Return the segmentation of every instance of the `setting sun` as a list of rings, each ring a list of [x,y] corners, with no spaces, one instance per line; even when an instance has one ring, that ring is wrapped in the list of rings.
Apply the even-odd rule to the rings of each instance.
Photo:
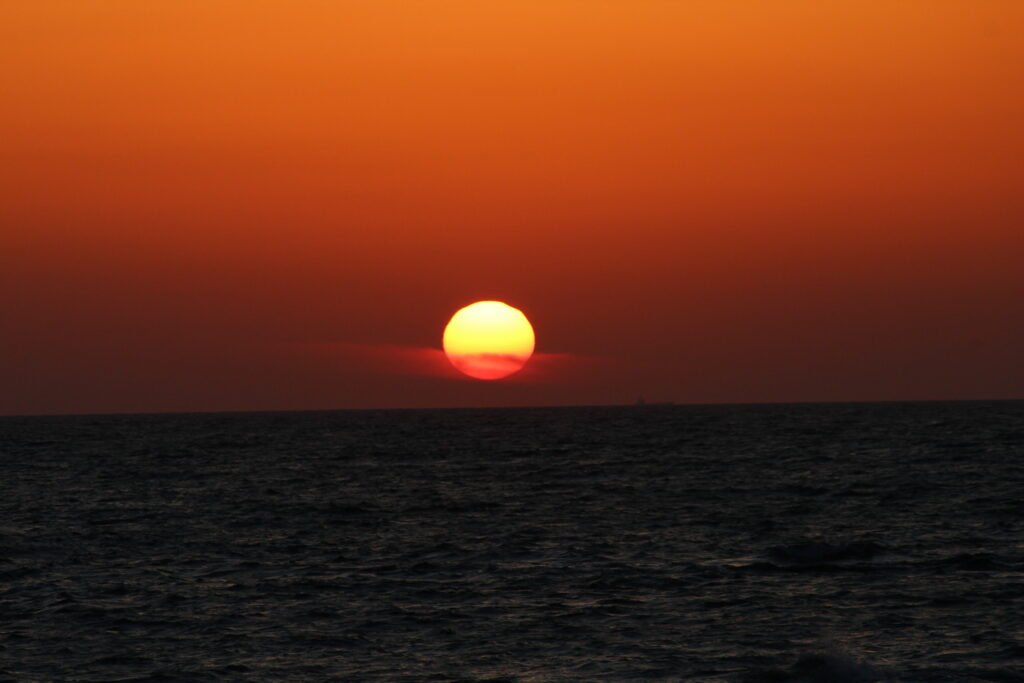
[[[443,348],[450,362],[459,370],[465,374],[478,379],[490,380],[503,378],[520,370],[533,354],[535,343],[534,331],[529,321],[521,311],[502,302],[494,301],[480,301],[465,307],[456,312],[446,326],[443,336]]]

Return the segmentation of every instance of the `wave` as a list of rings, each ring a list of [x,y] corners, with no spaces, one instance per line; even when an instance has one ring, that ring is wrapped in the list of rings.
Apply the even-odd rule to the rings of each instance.
[[[836,653],[808,653],[803,655],[787,670],[772,669],[750,672],[740,680],[744,683],[872,683],[884,680],[883,675],[870,665],[856,660],[848,655]]]
[[[768,549],[768,556],[774,561],[787,564],[808,565],[815,565],[857,560],[870,560],[888,551],[884,546],[868,541],[855,541],[857,542],[835,544],[824,542],[805,542],[791,545],[777,546]]]

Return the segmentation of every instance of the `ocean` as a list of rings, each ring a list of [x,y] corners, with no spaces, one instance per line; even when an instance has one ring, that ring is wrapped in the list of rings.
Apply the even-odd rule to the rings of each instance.
[[[721,406],[648,406],[0,418],[0,679],[16,681],[724,681],[749,683],[883,681],[1024,681],[1024,401]]]

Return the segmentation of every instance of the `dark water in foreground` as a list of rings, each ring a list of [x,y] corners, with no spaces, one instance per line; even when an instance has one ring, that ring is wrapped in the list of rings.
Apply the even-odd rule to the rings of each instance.
[[[15,680],[375,680],[1024,681],[1024,402],[979,403],[537,409],[25,418],[0,418],[0,677]]]

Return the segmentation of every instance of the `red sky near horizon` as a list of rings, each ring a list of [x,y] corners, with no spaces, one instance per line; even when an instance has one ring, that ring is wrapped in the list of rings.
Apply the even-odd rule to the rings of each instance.
[[[13,0],[0,27],[0,414],[624,403],[636,400],[696,402],[1024,398],[1024,4],[1014,0],[869,1],[611,0],[394,0],[178,2]],[[536,329],[538,357],[510,379],[483,383],[462,377],[442,359],[440,334],[453,311],[480,298],[506,301],[526,313]]]

